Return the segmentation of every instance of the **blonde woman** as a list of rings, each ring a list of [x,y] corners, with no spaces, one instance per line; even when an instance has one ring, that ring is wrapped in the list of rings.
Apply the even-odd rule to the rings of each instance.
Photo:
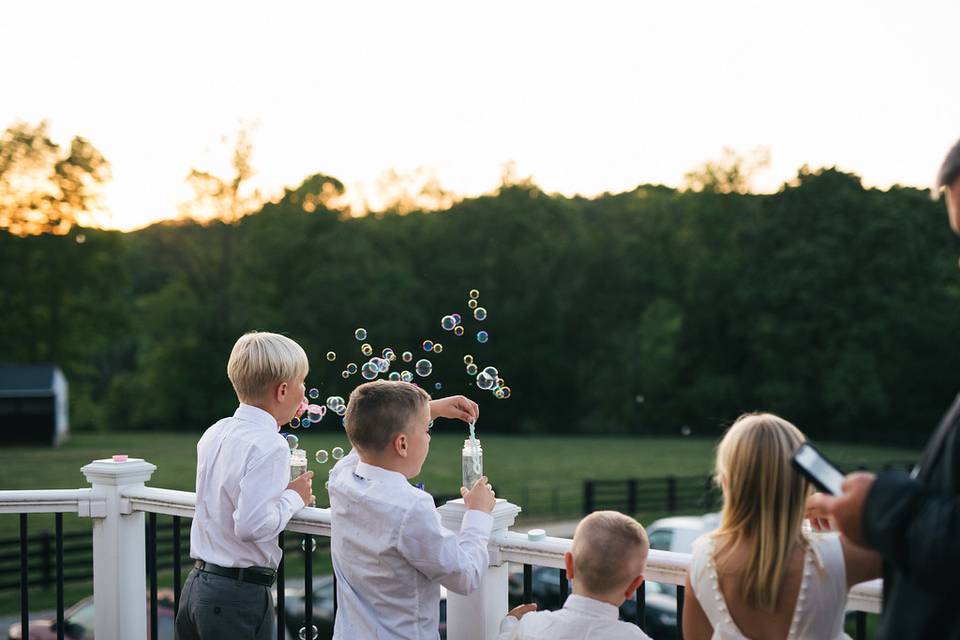
[[[687,598],[683,614],[683,636],[689,640],[724,639],[780,640],[805,639],[828,640],[846,637],[842,631],[847,593],[851,585],[880,576],[880,556],[850,543],[836,534],[804,534],[805,500],[812,491],[805,479],[789,464],[793,452],[806,438],[794,425],[772,414],[749,414],[740,417],[726,433],[717,450],[716,479],[724,494],[720,528],[696,542],[686,582]]]

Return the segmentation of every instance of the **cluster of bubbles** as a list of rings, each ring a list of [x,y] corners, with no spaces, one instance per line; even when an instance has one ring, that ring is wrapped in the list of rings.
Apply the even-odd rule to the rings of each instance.
[[[475,382],[478,389],[491,391],[496,398],[501,399],[506,399],[510,397],[512,393],[510,387],[506,385],[497,368],[493,366],[488,366],[479,371],[478,365],[474,361],[473,356],[468,354],[464,356],[463,360],[467,374],[471,376],[475,376]]]
[[[325,449],[321,449],[316,452],[315,457],[316,462],[320,464],[325,464],[331,457],[335,460],[342,459],[344,453],[343,447],[337,446],[332,448],[329,454]]]

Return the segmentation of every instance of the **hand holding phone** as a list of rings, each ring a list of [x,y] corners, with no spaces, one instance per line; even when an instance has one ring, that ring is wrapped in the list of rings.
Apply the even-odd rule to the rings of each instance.
[[[792,464],[823,492],[840,496],[845,475],[819,451],[812,445],[808,443],[802,443],[795,452],[791,460]]]

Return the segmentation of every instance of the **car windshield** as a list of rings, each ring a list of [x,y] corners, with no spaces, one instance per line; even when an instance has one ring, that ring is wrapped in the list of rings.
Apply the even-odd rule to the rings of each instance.
[[[76,625],[84,630],[83,638],[92,638],[95,625],[95,611],[94,604],[91,600],[80,607],[65,621],[71,625]]]

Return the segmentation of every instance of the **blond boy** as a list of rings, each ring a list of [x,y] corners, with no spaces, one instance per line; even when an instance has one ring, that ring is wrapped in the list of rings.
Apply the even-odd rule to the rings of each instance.
[[[636,520],[615,511],[599,511],[586,516],[577,527],[570,552],[565,553],[564,562],[568,577],[572,580],[572,593],[559,611],[533,612],[537,605],[528,604],[515,608],[502,621],[498,640],[570,640],[588,638],[601,638],[613,640],[650,640],[637,626],[619,620],[619,606],[634,593],[642,582],[649,546],[646,532]]]
[[[310,471],[289,482],[289,447],[278,431],[279,425],[289,422],[297,413],[304,396],[308,360],[301,346],[288,338],[274,333],[252,332],[241,337],[233,347],[226,370],[240,403],[232,417],[224,418],[207,429],[197,444],[196,510],[191,529],[190,553],[197,563],[184,584],[175,633],[177,640],[264,640],[275,637],[275,620],[271,588],[281,555],[277,540],[293,514],[313,502]]]
[[[476,589],[488,564],[487,544],[493,520],[489,513],[495,504],[494,495],[484,476],[469,490],[460,488],[467,510],[458,533],[443,528],[431,496],[408,481],[419,474],[428,453],[432,420],[441,417],[476,420],[478,405],[461,396],[432,401],[424,390],[409,383],[378,381],[361,385],[351,393],[344,423],[354,450],[332,470],[329,482],[332,524],[331,547],[337,583],[338,607],[334,639],[438,639],[440,586],[464,595]]]

